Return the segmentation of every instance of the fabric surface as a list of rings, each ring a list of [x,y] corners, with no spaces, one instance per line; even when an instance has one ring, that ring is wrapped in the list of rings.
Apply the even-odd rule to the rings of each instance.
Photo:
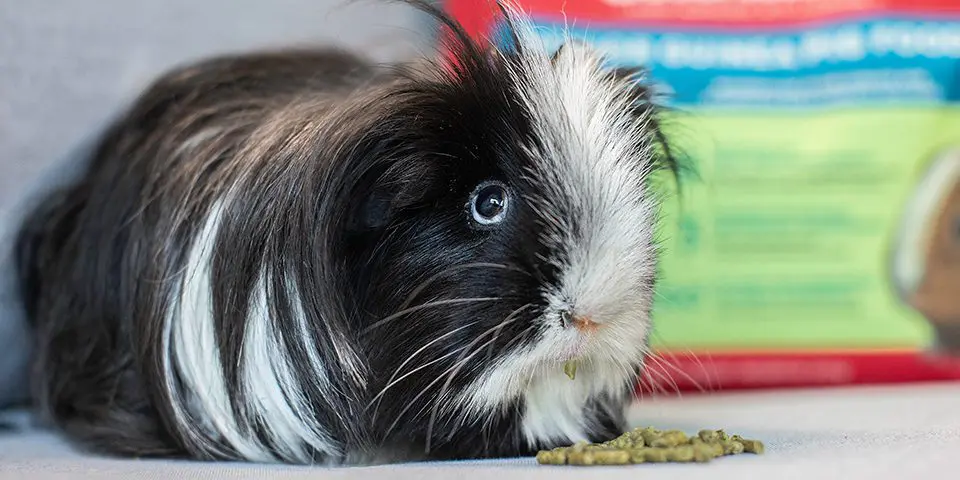
[[[960,383],[905,386],[705,395],[668,399],[644,399],[631,410],[632,424],[694,431],[704,428],[721,428],[765,441],[767,454],[725,457],[704,465],[646,465],[622,467],[542,467],[529,458],[473,462],[420,463],[358,468],[295,467],[253,464],[108,459],[80,454],[50,432],[34,431],[0,434],[0,479],[117,478],[168,479],[203,478],[350,479],[437,478],[506,480],[514,478],[558,480],[580,478],[628,479],[647,478],[682,479],[892,479],[955,478],[960,465]]]
[[[148,2],[121,0],[99,0],[95,2],[47,0],[41,1],[0,1],[0,407],[23,398],[26,392],[25,368],[30,342],[16,295],[10,250],[13,232],[34,196],[69,178],[80,167],[75,153],[155,77],[171,66],[210,55],[260,48],[307,44],[338,45],[364,52],[375,61],[395,61],[429,50],[433,40],[434,25],[413,9],[382,0],[171,0]]]

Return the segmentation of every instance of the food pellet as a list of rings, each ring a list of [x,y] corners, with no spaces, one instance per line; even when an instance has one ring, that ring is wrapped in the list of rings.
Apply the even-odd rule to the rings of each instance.
[[[645,458],[646,462],[653,463],[663,463],[668,461],[667,450],[662,448],[648,448],[645,452]]]
[[[568,457],[571,464],[578,465],[621,465],[630,463],[630,455],[626,450],[604,449],[598,449],[596,450],[587,450],[572,454]]]
[[[541,464],[564,465],[567,461],[567,455],[565,451],[549,451],[545,450],[543,451],[539,451],[536,456],[537,461]]]
[[[755,440],[748,440],[744,438],[739,435],[735,435],[731,438],[735,441],[740,442],[743,446],[743,451],[749,453],[754,453],[759,454],[763,453],[763,444]]]
[[[691,462],[694,458],[694,454],[693,447],[684,445],[685,446],[679,446],[675,448],[666,449],[667,460],[671,462]]]
[[[719,436],[717,431],[711,430],[702,430],[697,434],[702,441],[710,443],[715,442],[719,440]]]
[[[694,461],[700,463],[705,463],[719,456],[720,456],[721,451],[716,450],[710,446],[702,444],[700,445],[694,445],[693,447]]]
[[[710,452],[713,457],[719,457],[723,455],[724,451],[722,444],[718,442],[712,442],[708,443],[703,443],[703,449]]]
[[[661,435],[651,441],[649,445],[653,447],[674,447],[688,443],[688,438],[682,431],[676,430],[672,430],[661,433]]]
[[[575,378],[577,367],[577,360],[569,360],[564,363],[564,367],[563,369],[565,374],[572,380],[576,379]]]
[[[739,440],[743,447],[744,452],[755,454],[764,454],[764,446],[761,442],[754,440]]]
[[[730,455],[739,454],[744,452],[744,448],[743,444],[737,441],[733,440],[729,440],[721,443],[723,450],[724,455]]]
[[[543,465],[576,465],[580,466],[603,465],[620,465],[654,463],[706,463],[723,456],[747,453],[754,454],[761,454],[765,451],[763,443],[757,440],[746,439],[739,435],[730,435],[722,430],[701,430],[695,435],[688,435],[680,430],[661,430],[651,427],[641,427],[627,432],[616,438],[600,443],[581,442],[571,446],[539,451],[536,456],[537,462]]]

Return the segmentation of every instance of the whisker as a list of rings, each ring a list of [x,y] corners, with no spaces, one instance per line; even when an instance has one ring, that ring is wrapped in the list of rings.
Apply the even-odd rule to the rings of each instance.
[[[658,393],[663,393],[665,392],[657,380],[660,377],[655,377],[655,369],[657,366],[651,355],[647,357],[648,362],[645,363],[642,380],[641,388],[645,387],[650,395],[650,400],[656,400],[658,397]]]
[[[534,323],[525,328],[520,332],[504,346],[504,351],[508,351],[510,347],[533,329],[538,327],[538,325]],[[493,416],[487,416],[483,424],[482,428],[489,429],[490,425],[493,420]],[[456,429],[452,429],[445,439],[445,441],[449,441],[456,433]],[[519,412],[519,404],[518,404],[513,407]]]
[[[421,392],[408,402],[406,407],[403,408],[397,416],[393,423],[387,428],[382,437],[388,439],[389,435],[399,422],[407,411],[411,408],[417,400],[421,397],[435,384],[443,378],[443,374],[442,374],[421,390]],[[461,352],[470,346],[466,346],[454,350],[450,355]]]
[[[431,364],[436,362],[439,358],[414,369],[395,380],[394,380],[401,370],[415,357],[432,345],[468,327],[475,325],[479,321],[474,321],[452,330],[432,340],[421,347],[414,352],[403,362],[396,368],[391,376],[387,381],[385,387],[369,402],[365,408],[367,410],[384,395],[387,390],[410,375]],[[444,358],[450,354],[440,357]]]
[[[432,435],[433,424],[435,420],[434,412],[445,394],[444,389],[452,380],[459,371],[477,354],[486,346],[495,340],[491,339],[481,345],[469,355],[456,363],[455,365],[446,371],[436,380],[433,383],[442,379],[448,379],[441,388],[441,394],[437,395],[432,403],[431,418],[428,424],[428,429]],[[429,435],[426,440],[425,453],[429,453],[431,444],[431,440]],[[424,412],[427,407],[423,407],[418,413],[418,416]]]
[[[479,262],[475,262],[455,266],[447,268],[435,274],[428,278],[412,291],[408,297],[401,305],[399,309],[406,309],[410,304],[425,288],[444,275],[463,269],[479,267],[498,268],[515,271],[529,275],[529,273],[521,269],[502,264]]]
[[[496,340],[502,332],[504,324],[502,323],[496,327],[497,329],[494,339],[494,343],[489,346],[487,350],[487,356],[485,360],[488,363],[492,357],[493,349]],[[533,303],[529,303],[525,305],[510,313],[506,318],[509,319],[514,315],[519,313],[534,305]]]
[[[708,390],[713,391],[719,388],[719,384],[714,384],[714,378],[703,362],[700,356],[688,348],[684,348],[685,352],[696,362],[698,367],[706,380]],[[708,361],[712,359],[707,351]]]
[[[707,393],[708,391],[712,391],[712,388],[708,389],[703,387],[704,386],[691,375],[664,357],[658,354],[657,356],[661,359],[660,362],[664,369],[668,368],[680,375],[684,379],[688,381],[702,393]],[[706,375],[706,368],[700,363],[701,368]],[[676,356],[672,354],[669,354],[672,359],[676,361]]]
[[[472,303],[490,301],[497,301],[502,299],[502,297],[478,297],[474,298],[464,298],[437,300],[422,304],[399,311],[372,324],[363,330],[361,334],[366,334],[384,324],[410,313],[432,307],[464,303]]]
[[[651,370],[651,372],[656,374],[660,380],[671,386],[674,392],[682,399],[682,393],[679,387],[676,382],[670,374],[666,371],[662,360],[661,360],[655,356],[651,357],[655,362],[660,369],[659,373],[655,370]]]
[[[670,364],[669,366],[682,375],[696,387],[702,392],[714,391],[719,387],[714,384],[713,377],[703,363],[698,355],[688,348],[684,348],[687,354],[696,361],[698,367],[707,381],[707,388],[705,388],[689,374],[682,370],[674,364]],[[662,352],[669,356],[672,360],[676,361],[677,357],[674,353],[669,350],[665,352]],[[656,353],[658,356],[661,352]],[[656,333],[653,334],[659,337]]]
[[[447,353],[416,368],[405,374],[393,383],[398,383],[410,375],[422,369],[446,359],[462,351],[459,349]],[[374,411],[370,421],[372,424],[376,419],[379,413],[379,403]],[[388,388],[394,384],[392,384],[384,388],[378,396],[382,394]],[[367,408],[369,408],[369,403]]]
[[[514,322],[517,317],[525,310],[534,304],[528,303],[512,311],[506,318],[493,328],[482,334],[481,337],[486,335],[491,330],[496,332],[493,338],[489,343],[488,355],[499,336],[503,327]],[[434,405],[428,425],[427,431],[425,452],[429,454],[431,443],[432,431],[434,426],[437,414],[439,402],[434,400]],[[438,394],[437,399],[443,398],[447,390],[458,372],[466,362],[460,362],[460,366],[449,375],[447,380]],[[467,360],[476,354],[476,353],[470,355]]]
[[[388,437],[390,432],[395,428],[404,414],[412,408],[416,401],[429,391],[430,388],[445,378],[448,373],[457,367],[459,363],[456,363],[441,374],[429,384],[415,397],[410,401],[407,405],[398,415],[394,421],[384,433],[384,437]],[[460,352],[467,351],[475,345],[487,334],[491,333],[493,329],[489,329],[468,345],[456,351]],[[424,411],[422,408],[418,413],[418,415]],[[472,356],[464,360],[464,361],[468,361]],[[481,348],[486,346],[488,344],[483,344]]]

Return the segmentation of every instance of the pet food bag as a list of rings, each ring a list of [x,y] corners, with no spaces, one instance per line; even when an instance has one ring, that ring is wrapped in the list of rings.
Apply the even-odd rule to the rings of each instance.
[[[655,301],[653,343],[658,352],[643,381],[655,390],[706,390],[908,382],[960,379],[960,108],[960,0],[520,0],[518,5],[532,17],[546,48],[557,48],[565,31],[600,48],[614,65],[644,65],[672,108],[669,136],[698,173],[683,179],[682,195],[668,197],[662,217],[663,273]],[[485,0],[448,0],[446,7],[477,38],[497,39],[502,27],[494,2]]]

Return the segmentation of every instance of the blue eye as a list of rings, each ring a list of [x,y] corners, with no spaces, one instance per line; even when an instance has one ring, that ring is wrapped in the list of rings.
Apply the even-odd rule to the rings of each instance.
[[[486,182],[477,187],[471,197],[470,204],[470,208],[473,219],[478,223],[484,225],[488,225],[498,223],[502,221],[509,207],[509,195],[505,186],[498,182]]]

